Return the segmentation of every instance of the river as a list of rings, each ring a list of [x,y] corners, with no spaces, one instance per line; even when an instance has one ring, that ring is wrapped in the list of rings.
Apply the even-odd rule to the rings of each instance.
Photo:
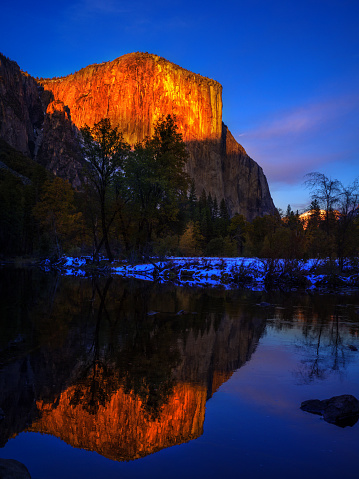
[[[216,288],[184,287],[116,277],[83,278],[45,273],[39,270],[2,267],[0,271],[0,404],[3,418],[0,422],[0,458],[15,459],[26,465],[33,479],[111,478],[198,478],[237,477],[266,478],[291,477],[357,478],[358,466],[359,423],[346,427],[338,427],[300,409],[301,402],[310,399],[324,399],[343,394],[351,394],[359,398],[359,346],[359,294],[286,293]]]

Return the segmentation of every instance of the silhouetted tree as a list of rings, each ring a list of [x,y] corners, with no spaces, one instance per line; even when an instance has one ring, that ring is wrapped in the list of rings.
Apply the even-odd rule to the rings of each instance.
[[[113,216],[109,219],[108,210],[109,199],[118,193],[119,189],[117,184],[122,173],[123,161],[128,155],[130,147],[123,139],[122,133],[118,131],[117,127],[112,127],[109,119],[102,119],[91,128],[87,125],[81,129],[84,154],[87,161],[87,177],[93,186],[99,203],[103,241],[109,261],[113,262],[113,255],[110,248],[109,237],[109,228],[113,220]],[[101,242],[95,253],[97,255]]]
[[[70,247],[81,228],[82,222],[82,213],[76,211],[74,197],[74,191],[69,182],[56,176],[53,180],[49,180],[44,184],[42,194],[39,200],[34,207],[33,212],[35,217],[38,221],[45,232],[49,235],[51,243],[55,245],[57,257],[61,256],[64,245]]]
[[[352,184],[346,187],[343,187],[340,200],[339,211],[340,215],[337,221],[336,237],[337,253],[341,270],[344,268],[344,257],[356,256],[358,254],[359,236],[358,218],[359,206],[359,182],[357,178]]]
[[[132,206],[132,214],[136,214],[138,218],[138,231],[137,246],[144,245],[151,242],[154,229],[158,235],[172,222],[176,221],[184,198],[186,198],[189,185],[189,178],[184,169],[188,156],[185,144],[173,117],[169,115],[159,119],[154,128],[154,136],[136,144],[134,149],[124,162],[124,194]]]
[[[338,205],[343,188],[341,183],[336,179],[332,179],[319,172],[312,172],[307,174],[305,184],[311,191],[311,195],[312,201],[316,200],[321,208],[325,210],[325,222],[327,235],[330,231],[330,224],[331,214],[334,208]]]

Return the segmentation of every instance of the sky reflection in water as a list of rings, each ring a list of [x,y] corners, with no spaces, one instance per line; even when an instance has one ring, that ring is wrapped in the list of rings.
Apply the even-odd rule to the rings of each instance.
[[[322,399],[341,394],[352,394],[359,398],[359,352],[349,350],[349,344],[358,346],[359,317],[357,313],[359,296],[301,295],[284,296],[264,293],[190,290],[116,279],[108,283],[104,278],[94,283],[86,279],[45,277],[38,272],[30,274],[1,272],[1,329],[0,404],[7,418],[0,424],[2,446],[0,457],[17,459],[27,466],[33,478],[163,477],[292,477],[357,477],[356,455],[359,436],[359,424],[343,429],[327,423],[318,416],[302,412],[299,408],[301,401],[314,398]],[[117,460],[110,460],[99,453],[69,446],[65,441],[83,448],[94,446],[106,455],[115,454]],[[264,308],[257,306],[262,300],[280,306]],[[18,293],[6,294],[6,284],[13,284]],[[24,431],[55,432],[61,439],[50,435]],[[26,302],[26,291],[31,291],[35,300]],[[102,398],[103,404],[94,406],[90,399]],[[119,462],[119,458],[132,459],[137,455],[144,455],[141,459]],[[94,371],[99,371],[98,382],[88,380],[95,377]],[[23,382],[31,382],[31,395]],[[185,310],[187,314],[177,315],[179,310]],[[161,312],[149,317],[149,311]],[[108,433],[106,445],[101,440]],[[20,380],[13,377],[17,370]],[[106,411],[112,414],[106,420]]]

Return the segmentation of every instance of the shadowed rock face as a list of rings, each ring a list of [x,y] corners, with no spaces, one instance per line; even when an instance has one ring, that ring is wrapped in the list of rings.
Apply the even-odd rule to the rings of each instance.
[[[261,167],[247,155],[244,149],[234,138],[226,126],[223,124],[223,129],[222,140],[224,144],[223,176],[224,180],[224,197],[226,200],[228,209],[232,214],[237,213],[242,214],[249,220],[261,215],[274,213],[275,209],[269,190],[268,183]]]
[[[103,118],[109,118],[113,126],[118,126],[127,141],[132,145],[153,134],[153,125],[162,115],[175,114],[179,128],[188,147],[189,157],[186,170],[195,181],[198,196],[204,189],[219,201],[224,197],[231,216],[238,212],[251,220],[256,216],[274,212],[275,208],[262,170],[236,141],[222,122],[222,86],[217,82],[186,70],[158,56],[145,53],[130,53],[110,62],[89,66],[64,78],[43,80],[37,85],[34,79],[22,73],[15,63],[1,56],[0,71],[0,135],[12,146],[38,160],[57,175],[70,179],[74,186],[80,186],[81,164],[78,140],[78,129],[86,124],[92,126]],[[8,97],[14,100],[9,104]]]
[[[33,156],[35,151],[35,144],[44,120],[44,116],[43,109],[39,94],[37,82],[31,77],[21,71],[17,64],[0,54],[0,137],[17,150],[28,156]]]
[[[42,164],[49,170],[56,175],[69,180],[76,189],[82,184],[80,180],[83,163],[78,137],[78,130],[72,122],[69,110],[61,101],[54,101],[52,94],[44,89],[36,80],[29,75],[21,71],[17,64],[0,54],[0,137],[7,142],[10,146]]]
[[[69,110],[62,101],[50,101],[47,107],[45,119],[42,132],[43,137],[38,149],[36,158],[38,162],[57,175],[63,178],[68,179],[75,188],[81,188],[81,172],[83,164],[80,146],[78,139],[77,130],[72,123]]]

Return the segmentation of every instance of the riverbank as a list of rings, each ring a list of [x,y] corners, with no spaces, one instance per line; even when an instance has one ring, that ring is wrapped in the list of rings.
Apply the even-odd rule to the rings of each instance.
[[[359,286],[359,269],[348,263],[343,271],[339,271],[339,266],[335,260],[291,260],[248,258],[227,258],[199,257],[186,258],[182,257],[173,257],[164,259],[150,258],[147,262],[132,264],[125,261],[110,263],[102,259],[97,265],[93,264],[90,257],[73,258],[69,257],[64,257],[52,264],[48,259],[38,264],[45,271],[55,270],[66,275],[87,276],[94,275],[116,275],[160,282],[170,282],[184,286],[222,287],[229,289],[243,287],[255,290],[272,289],[290,290],[299,288],[304,289],[342,289],[357,290]]]

